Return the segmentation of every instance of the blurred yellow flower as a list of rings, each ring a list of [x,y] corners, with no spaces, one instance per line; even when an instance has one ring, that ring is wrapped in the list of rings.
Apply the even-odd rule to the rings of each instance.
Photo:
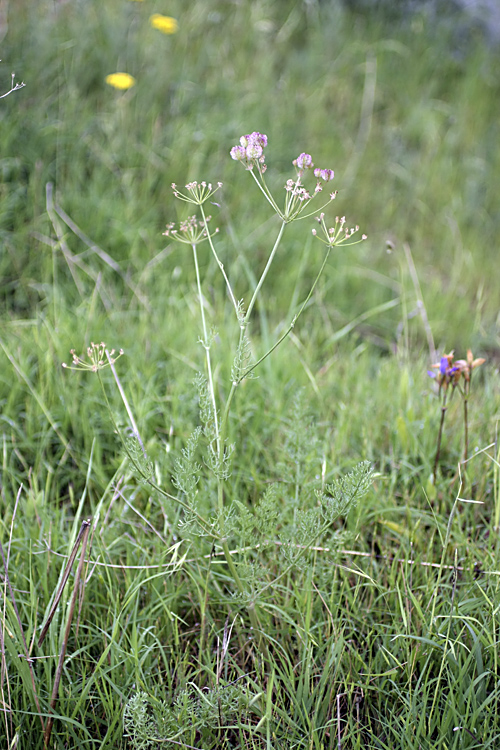
[[[157,13],[158,14],[153,14],[150,18],[150,23],[152,27],[160,31],[165,34],[175,34],[178,30],[178,23],[176,19],[172,17],[162,15]]]
[[[136,82],[134,78],[130,75],[126,73],[120,72],[107,75],[105,79],[106,83],[115,88],[121,90],[126,90],[134,86]]]

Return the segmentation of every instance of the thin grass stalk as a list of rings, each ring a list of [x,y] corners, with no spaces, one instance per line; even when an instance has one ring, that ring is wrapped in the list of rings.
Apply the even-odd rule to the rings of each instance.
[[[82,524],[80,531],[76,539],[69,557],[53,602],[41,632],[38,642],[38,646],[41,646],[46,636],[49,627],[51,623],[60,600],[62,596],[68,579],[81,542],[90,525],[90,521],[85,520]]]
[[[410,246],[408,243],[402,243],[415,292],[417,297],[417,307],[419,311],[426,335],[430,359],[433,363],[436,359],[436,350],[434,340],[425,305],[423,300],[423,296],[418,276]]]
[[[9,742],[9,734],[13,732],[13,722],[12,711],[7,708],[11,706],[11,696],[10,683],[5,654],[5,619],[6,597],[6,593],[4,588],[4,610],[2,627],[0,629],[0,647],[1,659],[0,682],[0,692],[2,703],[2,710],[4,715],[5,731],[7,742]],[[4,682],[7,686],[7,701],[4,690]]]
[[[497,533],[500,529],[500,443],[498,439],[498,421],[495,430],[495,440],[494,444],[495,456],[493,460],[493,478],[494,500],[495,507],[494,508],[494,529]]]
[[[5,578],[9,591],[12,603],[16,616],[22,639],[24,651],[24,656],[27,662],[29,668],[34,698],[36,706],[42,727],[42,731],[45,728],[38,696],[36,688],[35,678],[31,660],[21,620],[14,595],[9,576],[7,562],[4,553],[3,547],[0,541],[0,552],[3,562],[5,574]],[[2,639],[2,648],[3,646],[3,637]]]
[[[450,635],[453,618],[453,611],[457,585],[457,571],[454,570],[452,594],[450,608],[450,615],[448,619],[448,624],[445,641],[443,648],[443,654],[437,679],[432,703],[428,718],[428,727],[429,735],[432,735],[432,720],[439,692],[440,692],[440,685],[445,663],[446,661],[448,645],[450,640]],[[457,553],[455,550],[455,565],[457,562]]]
[[[215,546],[213,543],[212,548],[209,556],[205,580],[205,589],[203,598],[201,603],[200,641],[199,646],[200,664],[205,644],[206,616],[208,604],[209,592],[209,578],[212,559],[215,550]]]
[[[430,619],[429,636],[432,632],[433,628],[436,604],[437,597],[442,575],[442,570],[450,567],[444,565],[444,561],[451,534],[452,523],[457,507],[462,486],[461,479],[458,492],[451,510],[446,532],[445,537],[442,543],[443,546],[441,558],[438,570],[437,580],[435,584],[433,601],[431,611]]]
[[[79,594],[80,582],[85,562],[85,558],[87,543],[91,525],[89,522],[84,522],[85,526],[82,530],[82,534],[81,538],[82,548],[79,562],[75,577],[75,582],[69,608],[67,620],[55,675],[53,689],[49,706],[51,712],[55,709],[64,663],[67,646],[76,602]],[[54,720],[54,716],[50,715],[47,721],[44,734],[44,748],[48,748]],[[52,612],[56,611],[54,606]],[[76,540],[79,544],[80,539]]]
[[[0,643],[1,659],[0,686],[6,731],[7,741],[9,737],[9,722],[7,718],[7,706],[11,706],[11,693],[10,684],[5,655],[6,599],[7,578],[4,579],[4,592],[3,625],[0,629]],[[23,487],[22,483],[17,493],[10,526],[9,541],[7,550],[6,567],[8,568],[10,557],[13,529],[19,501]],[[10,712],[10,730],[13,734],[13,721],[12,712]],[[7,688],[8,700],[5,700],[4,687],[6,681]]]

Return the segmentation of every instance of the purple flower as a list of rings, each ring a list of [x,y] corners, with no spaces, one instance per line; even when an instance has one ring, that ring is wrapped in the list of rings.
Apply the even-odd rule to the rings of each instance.
[[[255,131],[254,132],[240,137],[240,145],[233,147],[230,152],[231,157],[236,161],[244,162],[247,170],[251,170],[258,161],[261,165],[260,170],[265,172],[265,167],[263,150],[267,145],[268,140],[266,135]]]
[[[259,133],[260,132],[253,132],[249,138],[250,138],[264,148],[266,147],[268,142],[267,135]]]
[[[448,354],[441,357],[439,363],[432,364],[432,367],[439,371],[436,373],[428,371],[429,376],[436,378],[439,384],[440,390],[442,386],[445,390],[450,383],[455,386],[461,375],[461,370],[459,366],[454,366],[453,361],[453,351]]]
[[[267,136],[256,131],[251,134],[240,137],[240,144],[245,148],[251,145],[258,145],[262,148],[266,148],[268,140]]]
[[[319,168],[314,170],[314,174],[317,178],[321,178],[322,180],[326,182],[330,181],[334,179],[334,171],[330,169],[319,169]]]
[[[313,164],[311,155],[304,153],[302,153],[297,159],[293,161],[294,166],[295,166],[300,170],[311,168],[314,166]]]
[[[239,145],[241,146],[235,146],[231,149],[230,154],[233,160],[241,161],[246,158],[246,150],[243,146]]]
[[[439,369],[441,375],[445,375],[450,374],[456,370],[456,368],[451,367],[451,364],[447,356],[444,356],[440,358]]]
[[[263,152],[263,148],[258,141],[249,142],[246,148],[246,153],[247,159],[252,160],[258,159],[262,156]]]

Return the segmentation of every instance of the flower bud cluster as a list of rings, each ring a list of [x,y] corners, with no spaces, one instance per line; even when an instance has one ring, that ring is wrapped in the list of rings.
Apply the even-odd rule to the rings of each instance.
[[[170,223],[166,225],[166,231],[162,234],[180,242],[191,245],[195,245],[208,238],[208,230],[207,223],[211,220],[211,216],[207,216],[205,220],[198,220],[194,214],[183,221],[179,223],[179,229],[175,229],[175,223]],[[218,233],[218,228],[214,230],[214,234]]]
[[[115,349],[108,351],[104,342],[96,345],[93,341],[87,349],[88,362],[83,355],[79,356],[74,349],[70,350],[72,357],[72,364],[68,365],[65,363],[61,363],[63,368],[75,370],[82,370],[96,372],[112,365],[124,353],[122,348],[119,350],[118,355],[114,357]]]
[[[267,144],[268,140],[266,135],[255,131],[251,134],[240,137],[240,144],[233,147],[230,152],[231,158],[244,164],[247,170],[252,170],[256,164],[261,172],[266,171],[265,159],[263,151]]]
[[[439,385],[439,389],[446,390],[450,384],[455,388],[463,377],[467,388],[470,382],[472,370],[486,362],[484,358],[474,358],[470,348],[467,353],[467,359],[454,360],[454,353],[452,350],[449,354],[442,356],[439,362],[432,365],[433,368],[438,370],[438,372],[428,371],[429,376],[436,379]]]
[[[302,152],[298,158],[293,161],[293,165],[297,168],[299,172],[301,172],[306,169],[310,169],[314,167],[311,155]]]
[[[312,200],[318,193],[322,192],[323,188],[322,182],[330,182],[334,177],[334,171],[330,169],[315,169],[311,155],[306,153],[302,153],[292,162],[295,167],[297,172],[297,176],[295,180],[289,179],[284,187],[288,194],[284,214],[284,218],[290,221],[297,217],[304,209],[308,202]],[[314,169],[313,175],[317,178],[316,185],[312,193],[302,186],[302,179],[305,172]],[[330,201],[336,197],[336,192],[330,193]]]
[[[293,165],[296,167],[299,180],[301,179],[305,170],[315,168],[310,154],[302,153],[298,158],[293,161]],[[320,180],[324,182],[328,182],[334,179],[334,171],[330,169],[324,169],[316,168],[313,173],[318,180],[318,185]],[[319,192],[321,188],[317,187],[316,192]]]
[[[352,239],[353,235],[359,231],[359,226],[351,227],[346,226],[346,217],[336,217],[334,226],[329,228],[326,226],[324,213],[322,213],[316,219],[319,223],[321,227],[323,236],[319,236],[316,229],[312,229],[312,234],[329,247],[333,247],[343,244],[356,244],[367,239],[367,237],[364,233],[361,238],[350,242],[347,241]]]
[[[175,197],[186,202],[196,205],[201,205],[207,201],[216,192],[221,188],[223,184],[222,182],[218,182],[216,187],[213,187],[212,184],[204,181],[199,183],[194,181],[184,185],[189,194],[185,194],[179,191],[176,184],[173,182],[171,186]]]
[[[318,168],[314,170],[314,176],[326,182],[330,181],[334,179],[334,171],[330,169],[318,169]]]

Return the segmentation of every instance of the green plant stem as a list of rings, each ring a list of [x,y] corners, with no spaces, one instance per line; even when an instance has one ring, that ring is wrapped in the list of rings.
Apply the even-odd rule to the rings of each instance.
[[[451,536],[451,532],[452,524],[458,503],[458,499],[460,495],[461,485],[460,486],[457,495],[451,510],[447,525],[445,537],[442,543],[442,551],[441,558],[438,570],[438,574],[435,586],[430,618],[430,623],[428,637],[432,633],[435,616],[436,602],[438,593],[440,590],[440,584],[444,567],[444,562],[448,546]]]
[[[500,442],[498,438],[498,423],[497,421],[494,446],[495,450],[495,456],[493,459],[493,481],[494,503],[495,504],[494,511],[494,529],[497,533],[500,529]],[[497,551],[500,540],[497,536]]]
[[[286,223],[283,221],[266,265],[253,294],[243,321],[240,325],[240,337],[238,347],[242,344],[243,339],[252,311],[282,239]],[[221,466],[223,461],[230,411],[237,385],[240,381],[232,383],[226,402],[221,422],[218,444],[218,451],[219,459]],[[232,577],[240,594],[244,594],[245,590],[230,552],[223,530],[223,535],[221,541],[222,548],[226,562]],[[258,613],[255,604],[251,604],[247,609],[253,629],[259,636],[259,645],[265,655],[268,651],[262,638]],[[224,477],[219,475],[217,479],[218,491],[218,508],[222,523],[224,507]]]
[[[464,416],[464,455],[463,459],[464,469],[466,469],[466,465],[468,458],[468,444],[469,440],[468,427],[468,401],[469,397],[470,381],[466,381],[466,382],[463,394]]]
[[[239,379],[238,384],[245,378],[275,350],[292,331],[298,319],[301,315],[308,303],[314,291],[327,263],[332,247],[333,246],[328,246],[328,250],[320,269],[311,288],[298,313],[295,315],[286,331],[282,335],[268,351],[258,360],[246,369]]]
[[[243,325],[246,327],[261,288],[266,278],[279,246],[283,235],[286,224],[283,220],[280,229],[266,265],[253,294],[247,310],[245,316]]]
[[[310,550],[321,537],[332,525],[340,516],[340,514],[330,521],[325,522],[321,528],[311,536],[309,540],[299,547],[299,551],[292,562],[276,577],[272,581],[268,583],[258,592],[258,596],[260,596],[267,590],[276,584],[280,580],[288,575],[288,574],[297,564],[304,554]]]
[[[447,409],[447,395],[448,391],[444,389],[444,392],[441,410],[441,416],[439,429],[437,443],[437,448],[434,463],[432,476],[433,482],[434,484],[436,480],[437,470],[440,454],[442,436],[444,421]]]
[[[282,222],[279,232],[269,257],[265,268],[254,291],[243,321],[240,325],[240,334],[238,348],[241,346],[248,324],[250,316],[257,299],[258,295],[273,261],[281,241],[286,224]],[[220,463],[223,459],[230,411],[236,388],[241,381],[241,377],[238,381],[232,383],[226,402],[221,422],[220,431],[220,440],[218,443]],[[218,503],[219,511],[222,513],[224,505],[224,481],[221,476],[218,480]]]
[[[203,304],[203,298],[197,253],[195,243],[192,247],[196,274],[197,286],[202,324],[203,332],[203,339],[202,344],[205,350],[207,374],[212,405],[217,448],[218,454],[221,455],[221,449],[217,409],[210,354],[210,346]]]
[[[258,167],[259,175],[262,181],[262,184],[255,175],[253,169],[249,170],[252,177],[263,194],[266,199],[280,218],[284,218],[282,213],[273,198],[266,184],[261,170],[259,164]]]
[[[328,245],[328,250],[314,282],[298,313],[293,319],[287,330],[266,354],[250,367],[245,372],[237,381],[232,383],[221,422],[221,445],[223,450],[226,434],[231,404],[238,384],[267,357],[272,353],[289,334],[308,303],[324,270],[332,248]],[[240,331],[240,344],[244,334],[248,320],[258,295],[281,240],[285,226],[285,222],[283,222],[279,233],[265,269],[253,295]],[[234,580],[240,592],[245,592],[226,542],[224,539],[222,546],[225,558]],[[221,513],[224,507],[224,481],[221,477],[218,482],[218,506]],[[258,629],[259,625],[258,615],[255,603],[247,609],[254,629]],[[329,523],[319,533],[324,533]],[[286,572],[294,566],[290,565]],[[223,457],[220,453],[220,461]]]
[[[223,264],[219,258],[214,246],[211,235],[208,228],[207,219],[202,204],[200,204],[200,209],[203,220],[207,234],[207,238],[213,255],[225,280],[229,295],[237,316],[238,316],[238,304],[237,302]]]

